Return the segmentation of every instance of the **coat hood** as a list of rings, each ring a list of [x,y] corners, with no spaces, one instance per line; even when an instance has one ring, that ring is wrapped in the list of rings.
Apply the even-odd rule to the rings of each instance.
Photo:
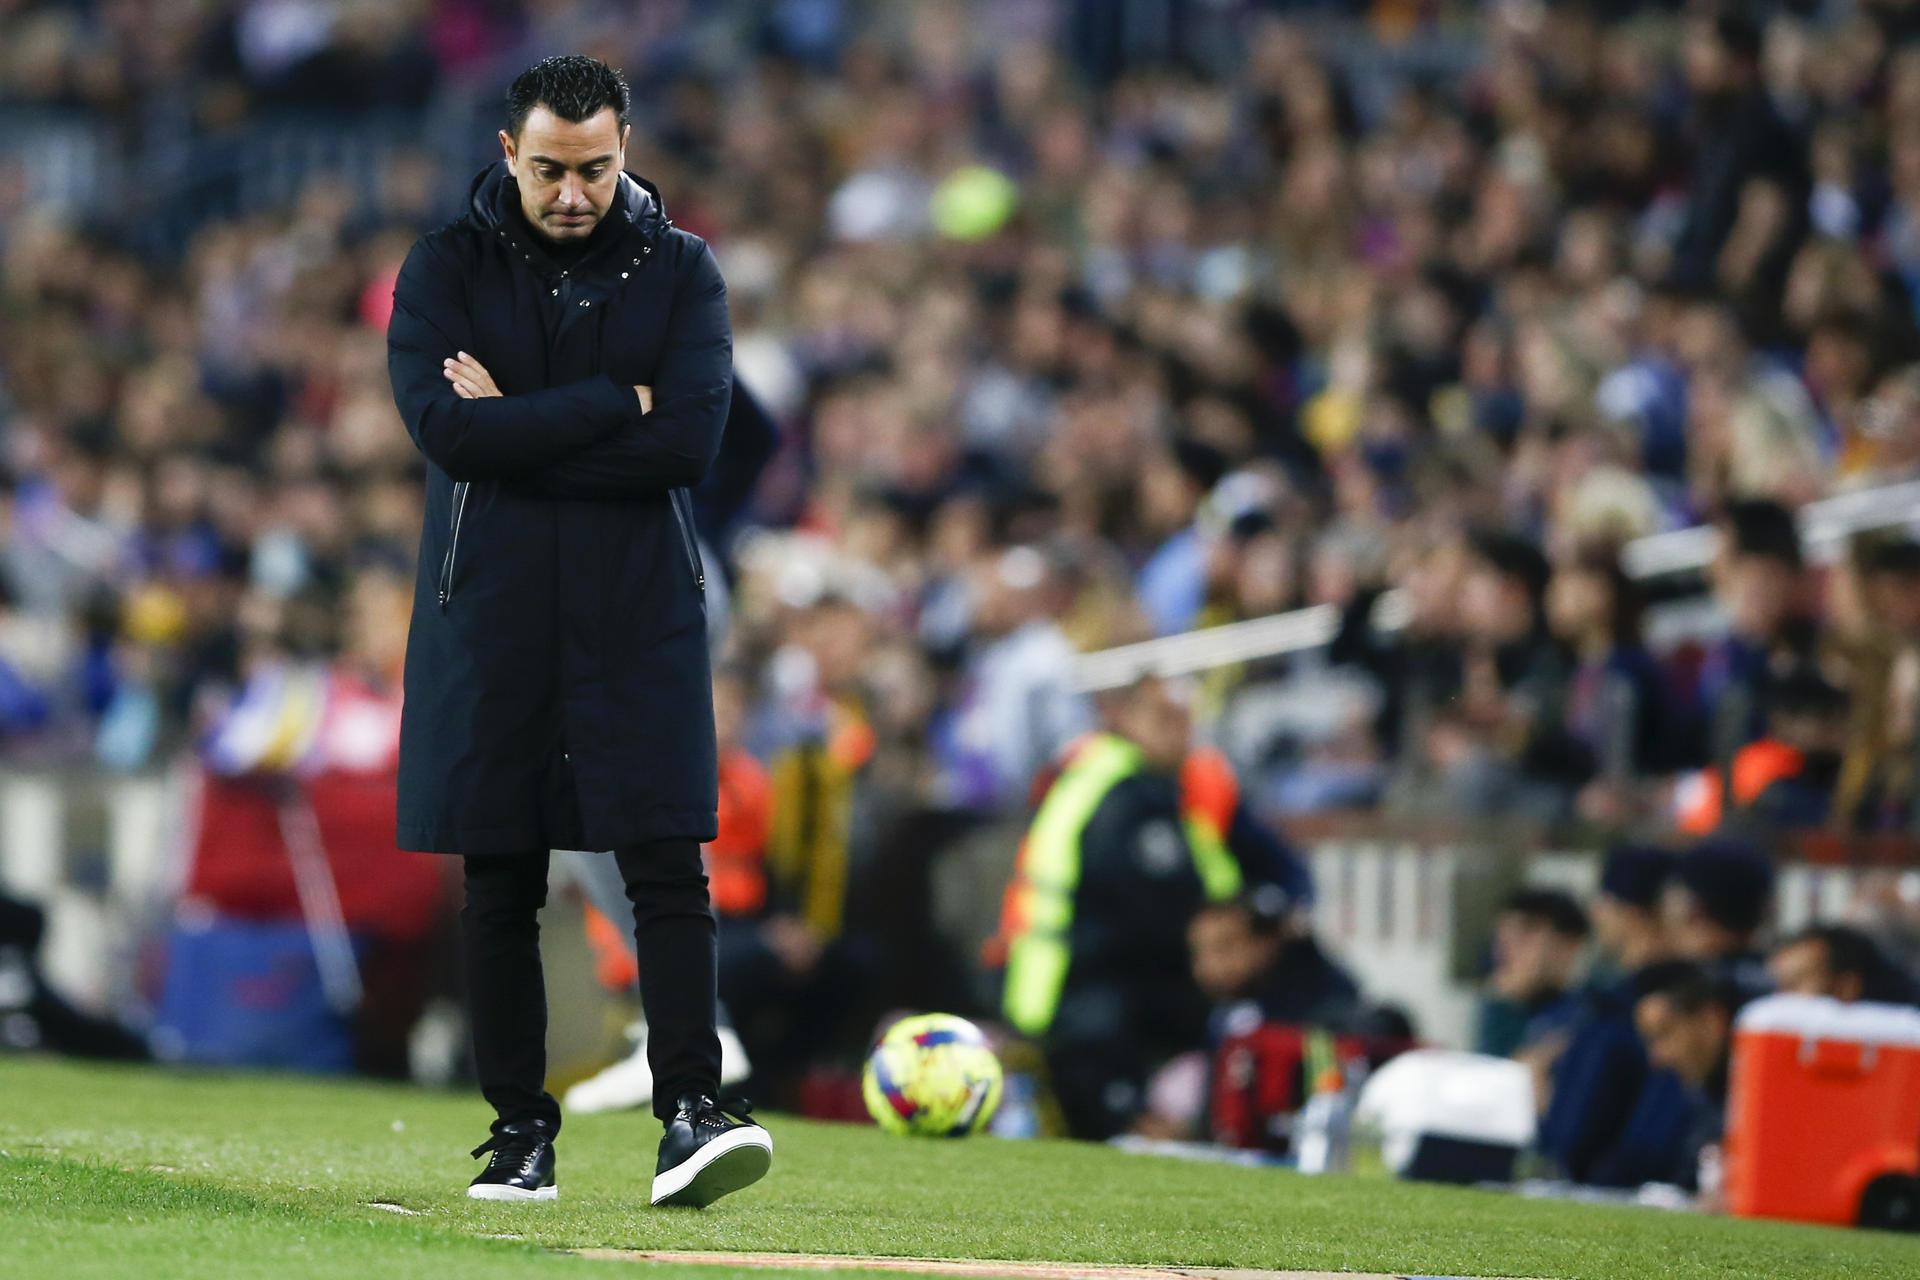
[[[516,235],[521,228],[517,221],[511,219],[511,212],[518,204],[517,185],[503,160],[497,160],[474,176],[469,191],[469,218],[484,230],[494,231],[504,228]],[[673,222],[665,214],[664,203],[656,186],[644,179],[622,171],[614,204],[608,216],[626,221],[649,245],[656,244]]]

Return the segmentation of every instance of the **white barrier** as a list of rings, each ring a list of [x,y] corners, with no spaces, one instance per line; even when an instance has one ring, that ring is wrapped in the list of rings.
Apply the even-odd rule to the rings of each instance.
[[[1470,1043],[1478,999],[1474,961],[1483,953],[1494,907],[1502,891],[1524,880],[1586,897],[1597,885],[1601,855],[1587,850],[1537,850],[1520,857],[1490,846],[1357,837],[1322,840],[1306,848],[1317,891],[1315,930],[1328,951],[1348,967],[1371,999],[1399,1004],[1415,1017],[1422,1035],[1439,1044],[1461,1047]],[[179,769],[165,775],[130,777],[43,773],[0,774],[0,888],[46,907],[49,927],[41,959],[50,980],[71,999],[92,1009],[108,1008],[128,991],[140,929],[175,889],[176,849],[183,838],[186,776]],[[1863,873],[1851,867],[1792,863],[1781,866],[1774,927],[1781,933],[1843,917]],[[969,856],[955,848],[952,869],[967,889],[968,905],[944,904],[964,919],[940,924],[971,947],[990,931],[1018,829],[1010,826]],[[83,863],[104,871],[104,884],[80,886],[71,872]],[[954,893],[936,890],[936,910]]]
[[[39,962],[50,985],[79,1006],[100,1012],[120,1002],[130,990],[140,923],[169,891],[174,852],[182,829],[183,776],[176,771],[165,775],[126,777],[44,772],[0,773],[0,889],[43,908],[47,921]],[[93,866],[104,871],[104,883],[78,884],[74,872],[83,855],[92,855]]]
[[[1470,1040],[1477,997],[1472,985],[1456,980],[1452,972],[1460,865],[1460,851],[1445,846],[1424,851],[1410,844],[1338,840],[1314,846],[1309,856],[1316,886],[1315,930],[1323,946],[1349,969],[1369,999],[1400,1005],[1413,1017],[1420,1035],[1444,1045],[1463,1046]]]

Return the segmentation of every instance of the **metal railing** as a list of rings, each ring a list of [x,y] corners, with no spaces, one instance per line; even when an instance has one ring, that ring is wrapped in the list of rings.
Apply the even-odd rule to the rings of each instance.
[[[1144,675],[1182,676],[1237,663],[1322,649],[1339,633],[1343,615],[1337,606],[1321,605],[1083,654],[1076,661],[1073,678],[1079,691],[1096,692],[1121,687]],[[1824,562],[1835,557],[1847,537],[1869,529],[1920,525],[1920,480],[1847,493],[1808,504],[1798,519],[1810,558]],[[1622,550],[1623,567],[1631,577],[1645,580],[1701,571],[1712,561],[1717,536],[1712,526],[1703,525],[1637,539]],[[1650,610],[1649,633],[1657,642],[1670,643],[1711,628],[1718,613],[1690,601],[1679,601]],[[1369,623],[1376,633],[1392,634],[1407,625],[1409,600],[1397,587],[1378,597]]]

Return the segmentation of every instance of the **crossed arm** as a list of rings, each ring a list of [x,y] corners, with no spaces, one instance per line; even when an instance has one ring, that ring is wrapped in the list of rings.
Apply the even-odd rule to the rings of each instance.
[[[410,433],[424,454],[455,480],[498,480],[531,497],[615,499],[652,495],[699,482],[716,455],[731,393],[731,342],[723,281],[706,247],[674,296],[655,384],[635,387],[599,377],[520,395],[502,396],[489,372],[468,351],[475,343],[453,264],[424,240],[410,254],[396,285],[394,310],[389,330],[389,364],[397,403]]]

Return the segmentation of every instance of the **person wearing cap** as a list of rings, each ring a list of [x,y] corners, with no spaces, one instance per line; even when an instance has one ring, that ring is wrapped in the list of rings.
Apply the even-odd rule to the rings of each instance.
[[[1621,978],[1669,956],[1671,946],[1660,911],[1663,889],[1674,871],[1675,855],[1657,847],[1622,844],[1610,849],[1603,863],[1598,891],[1588,907],[1596,944],[1605,968],[1595,975],[1594,987],[1613,986]]]
[[[1769,992],[1773,987],[1758,940],[1772,902],[1775,875],[1770,861],[1746,843],[1722,838],[1701,842],[1677,861],[1674,875],[1663,894],[1662,911],[1677,956],[1704,965],[1714,977],[1731,983],[1744,1001]]]
[[[1536,1144],[1571,1180],[1593,1181],[1636,1107],[1650,1067],[1632,1021],[1641,975],[1672,955],[1660,906],[1675,860],[1672,854],[1657,848],[1622,844],[1610,850],[1603,864],[1599,891],[1588,906],[1599,963],[1583,999],[1583,1008],[1567,1032],[1563,1049],[1557,1055],[1543,1054],[1534,1058],[1543,1105]]]
[[[1002,1011],[1009,1025],[1039,1043],[1071,1134],[1100,1139],[1125,1130],[1143,1107],[1145,1082],[1157,1064],[1205,1043],[1208,1004],[1191,977],[1187,947],[1188,922],[1205,903],[1232,900],[1253,880],[1225,839],[1219,814],[1183,806],[1181,776],[1191,748],[1190,689],[1150,675],[1102,700],[1105,729],[1080,745],[1042,800],[1021,851],[1007,901]]]

